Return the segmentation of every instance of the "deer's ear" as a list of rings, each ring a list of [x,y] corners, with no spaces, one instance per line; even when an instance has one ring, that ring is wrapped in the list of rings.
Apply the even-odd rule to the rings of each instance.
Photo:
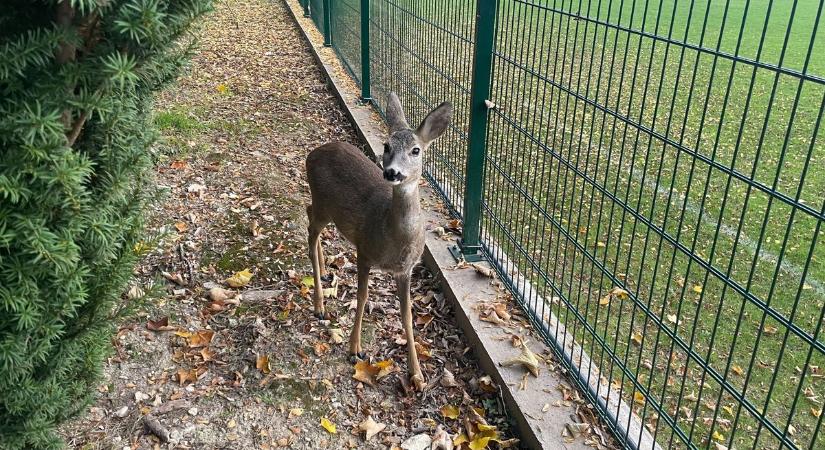
[[[444,133],[450,123],[453,113],[453,108],[452,104],[448,102],[444,102],[427,115],[416,131],[417,136],[423,141],[428,144]]]
[[[386,113],[387,111],[387,122],[391,133],[410,128],[404,114],[400,100],[394,92],[390,92],[388,102]]]

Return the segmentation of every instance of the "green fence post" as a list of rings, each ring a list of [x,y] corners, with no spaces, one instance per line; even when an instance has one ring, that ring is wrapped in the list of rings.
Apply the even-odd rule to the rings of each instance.
[[[483,189],[483,170],[485,157],[488,120],[488,110],[487,103],[491,90],[492,59],[495,34],[494,30],[498,0],[476,0],[476,6],[474,54],[473,58],[468,150],[466,169],[466,183],[464,197],[464,214],[463,235],[459,245],[461,253],[467,261],[476,261],[481,259],[480,248],[480,235],[481,201]]]
[[[360,31],[361,35],[361,93],[362,101],[367,102],[371,101],[370,78],[370,0],[361,0],[360,4],[361,10],[361,27]]]
[[[304,17],[309,17],[311,16],[310,11],[310,0],[304,0],[302,1],[304,12]]]
[[[324,35],[324,46],[332,46],[331,14],[331,6],[332,0],[323,0],[323,15]]]

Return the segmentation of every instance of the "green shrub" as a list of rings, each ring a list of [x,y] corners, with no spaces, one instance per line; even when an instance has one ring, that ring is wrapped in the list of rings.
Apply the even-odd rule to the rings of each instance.
[[[141,237],[143,207],[151,190],[146,176],[152,162],[147,149],[155,137],[150,116],[153,93],[176,77],[191,52],[188,26],[211,7],[211,0],[6,0],[0,14],[0,449],[56,448],[62,445],[54,426],[87,407],[100,375],[103,358],[110,348],[111,315],[138,258],[135,246]]]

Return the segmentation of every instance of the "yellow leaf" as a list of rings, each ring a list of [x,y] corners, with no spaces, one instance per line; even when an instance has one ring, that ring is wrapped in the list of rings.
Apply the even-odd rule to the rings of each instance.
[[[628,292],[621,288],[615,287],[609,292],[613,295],[618,298],[622,300],[626,300],[629,296]]]
[[[216,89],[219,93],[224,94],[228,91],[228,86],[225,84],[221,83],[216,86]]]
[[[479,423],[477,426],[480,432],[481,431],[491,431],[496,430],[496,426],[483,424]]]
[[[232,287],[237,288],[242,287],[246,285],[250,282],[253,275],[248,269],[244,269],[244,270],[237,272],[230,277],[225,280],[228,285]]]
[[[715,440],[720,441],[724,441],[725,439],[724,435],[723,435],[717,431],[714,431],[712,437]]]
[[[464,433],[460,433],[453,439],[453,443],[455,447],[459,447],[463,444],[469,442],[469,440],[466,434]]]
[[[764,334],[770,336],[775,334],[778,330],[778,328],[774,326],[769,325],[765,325],[765,326],[762,331]]]
[[[633,396],[634,402],[643,406],[646,400],[645,396],[640,392],[636,391]]]
[[[609,294],[600,299],[599,304],[599,305],[604,306],[609,304],[611,296]]]
[[[734,415],[733,409],[730,405],[726,405],[722,407],[723,411],[725,411],[729,416],[733,417]]]
[[[375,380],[379,380],[392,373],[396,370],[393,360],[384,360],[386,361],[381,361],[374,364],[373,366],[379,369],[375,376]]]
[[[314,278],[311,274],[302,278],[301,283],[305,286],[310,287],[314,287]]]
[[[812,407],[811,409],[811,413],[814,417],[818,418],[820,417],[822,413],[822,409],[816,409]]]
[[[152,250],[151,246],[142,241],[138,241],[140,242],[135,243],[133,248],[133,252],[138,256],[142,256],[149,253]]]
[[[703,287],[700,285],[694,285],[692,288],[692,289],[695,293],[700,294],[703,292]]]
[[[641,333],[637,332],[633,332],[631,336],[631,339],[634,344],[641,346],[642,344],[642,339],[643,337]]]
[[[332,434],[337,434],[336,425],[330,421],[325,417],[320,418],[320,425],[327,431]]]
[[[737,365],[733,365],[731,368],[732,371],[736,374],[740,376],[742,376],[744,372],[743,373],[743,369],[739,366]]]
[[[456,406],[447,404],[441,407],[440,411],[442,415],[446,418],[452,419],[456,419],[459,415],[459,408]]]
[[[256,364],[256,368],[260,370],[262,373],[267,374],[271,372],[269,360],[267,355],[261,355],[257,357]]]

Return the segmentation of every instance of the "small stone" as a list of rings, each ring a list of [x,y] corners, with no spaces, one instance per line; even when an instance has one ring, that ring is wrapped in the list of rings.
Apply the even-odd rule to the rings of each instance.
[[[233,419],[230,419],[227,423],[227,427],[231,429],[231,428],[235,428],[237,426],[237,422]]]
[[[184,289],[175,289],[174,288],[173,293],[175,296],[182,296],[186,294],[186,290]]]
[[[189,415],[195,416],[197,415],[199,411],[197,407],[192,407],[187,411]]]
[[[135,401],[139,403],[143,401],[147,400],[151,397],[147,394],[143,393],[140,391],[136,391],[134,394]]]
[[[128,413],[128,406],[123,406],[114,412],[114,416],[121,418],[125,417]]]

